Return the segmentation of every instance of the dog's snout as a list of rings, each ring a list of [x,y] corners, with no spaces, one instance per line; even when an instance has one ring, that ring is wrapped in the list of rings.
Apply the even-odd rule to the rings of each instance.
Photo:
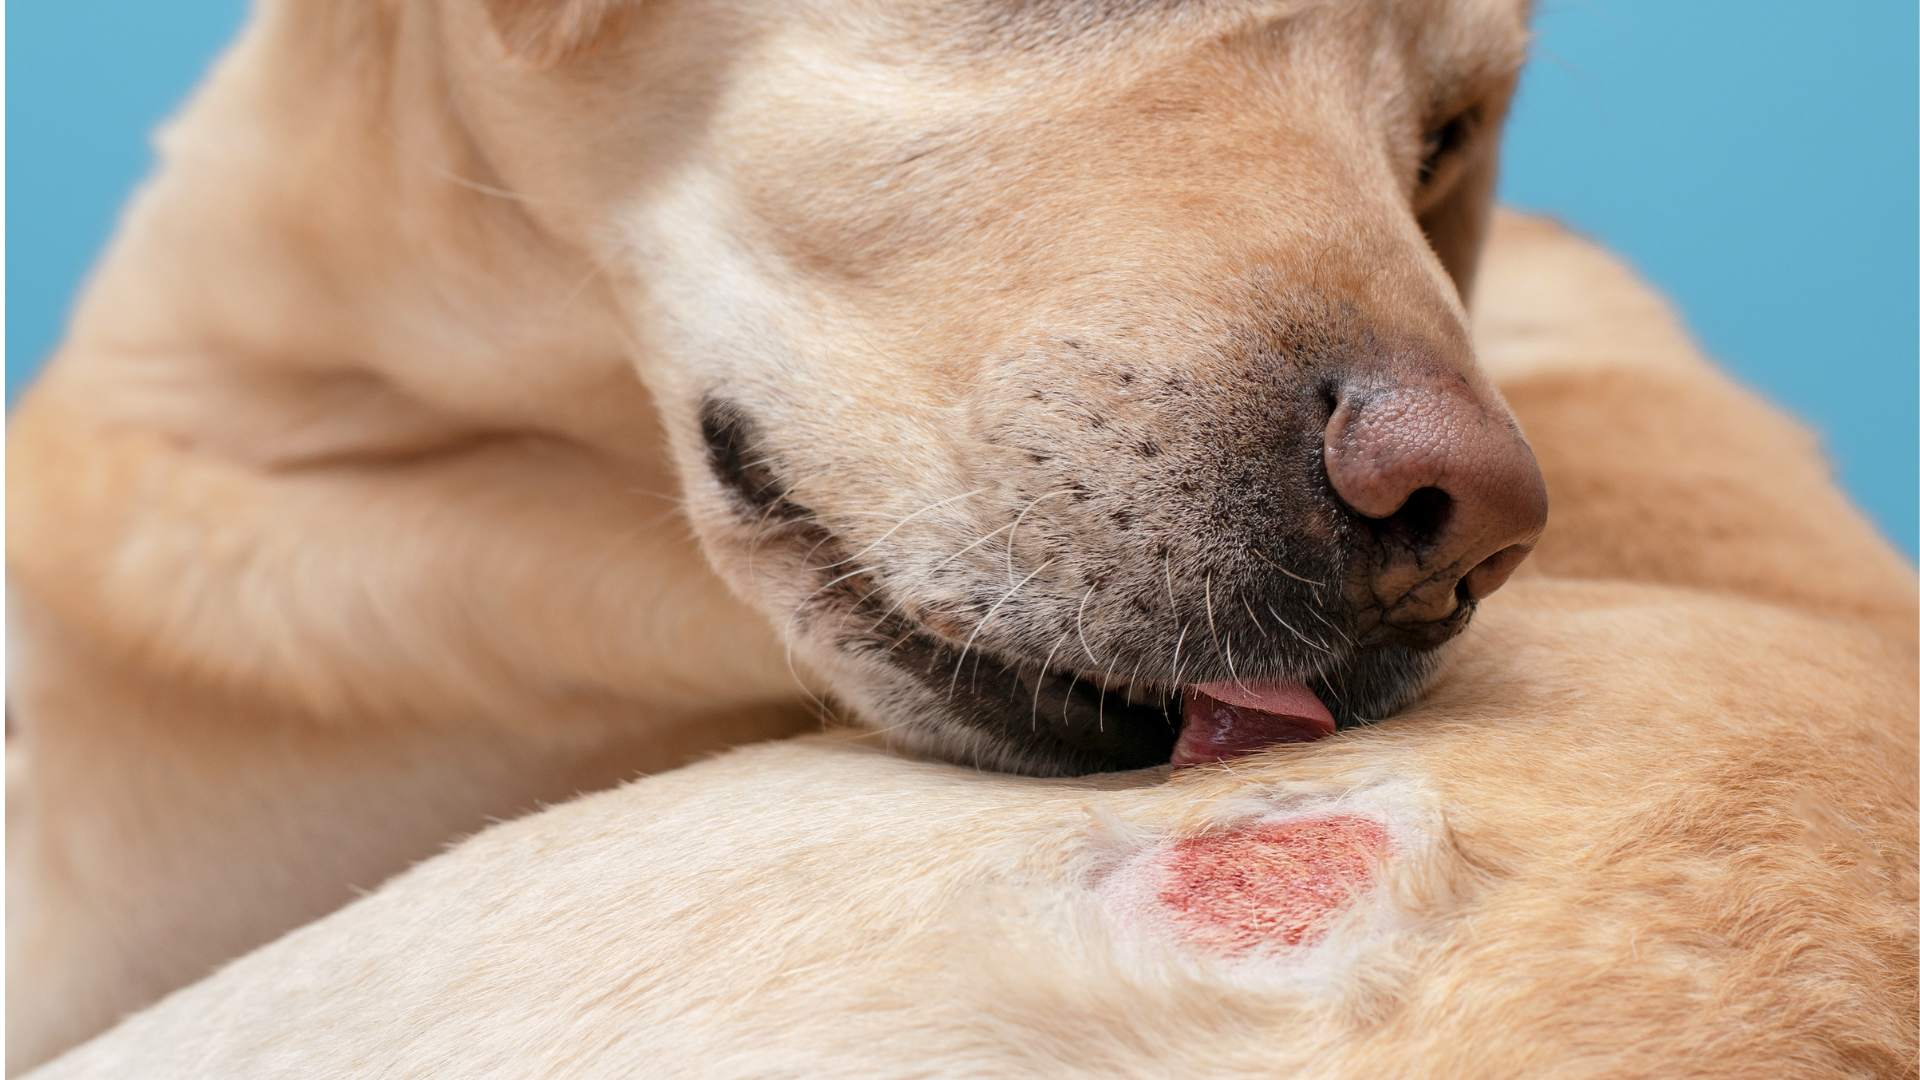
[[[1502,406],[1484,401],[1463,383],[1421,383],[1340,394],[1324,434],[1326,475],[1337,497],[1363,520],[1379,542],[1379,557],[1372,569],[1371,592],[1386,624],[1405,630],[1453,624],[1462,601],[1477,601],[1500,587],[1534,546],[1545,526],[1547,501],[1544,483],[1531,450]]]

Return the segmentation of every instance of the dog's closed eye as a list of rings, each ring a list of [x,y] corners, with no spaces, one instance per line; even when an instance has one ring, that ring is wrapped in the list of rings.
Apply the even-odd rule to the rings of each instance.
[[[1422,189],[1432,185],[1448,160],[1470,141],[1476,128],[1480,107],[1476,105],[1455,113],[1443,123],[1429,130],[1423,139],[1422,154],[1418,175],[1418,182]]]

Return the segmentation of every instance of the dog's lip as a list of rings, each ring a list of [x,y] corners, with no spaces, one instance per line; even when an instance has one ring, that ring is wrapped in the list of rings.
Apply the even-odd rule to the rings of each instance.
[[[1022,672],[1020,679],[1036,687],[1050,680],[1086,683],[1120,704],[1162,710],[1179,719],[1180,733],[1169,762],[1176,767],[1229,760],[1274,745],[1314,741],[1333,735],[1337,724],[1330,710],[1302,678],[1238,679],[1205,683],[1171,683],[1052,663]]]
[[[1180,731],[1169,762],[1176,767],[1227,761],[1276,745],[1318,741],[1334,734],[1337,726],[1333,714],[1308,685],[1301,679],[1235,679],[1217,682],[1173,685],[1069,668],[1047,667],[1034,674],[1034,680],[1061,679],[1087,682],[1126,705],[1164,709],[1179,720]]]
[[[1051,681],[1066,683],[1085,683],[1098,689],[1104,697],[1126,707],[1139,707],[1173,713],[1179,706],[1179,687],[1150,680],[1115,675],[1104,671],[1088,671],[1060,665],[1033,667],[1014,663],[1020,679],[1030,685]]]

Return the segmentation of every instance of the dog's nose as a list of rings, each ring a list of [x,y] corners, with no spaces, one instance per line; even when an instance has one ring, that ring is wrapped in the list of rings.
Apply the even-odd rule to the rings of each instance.
[[[1481,599],[1502,585],[1534,546],[1546,525],[1546,489],[1534,456],[1502,405],[1486,402],[1463,382],[1424,382],[1343,392],[1336,403],[1324,435],[1326,475],[1339,499],[1364,519],[1381,546],[1371,583],[1374,602],[1383,609],[1383,622],[1402,630],[1435,629],[1433,644],[1450,637],[1461,602]]]

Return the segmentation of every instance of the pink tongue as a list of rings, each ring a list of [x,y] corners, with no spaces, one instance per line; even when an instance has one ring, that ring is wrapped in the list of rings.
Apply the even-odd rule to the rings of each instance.
[[[1314,741],[1334,734],[1335,720],[1322,702],[1301,681],[1247,680],[1185,686],[1183,726],[1171,759],[1175,766],[1226,760],[1275,744]]]

